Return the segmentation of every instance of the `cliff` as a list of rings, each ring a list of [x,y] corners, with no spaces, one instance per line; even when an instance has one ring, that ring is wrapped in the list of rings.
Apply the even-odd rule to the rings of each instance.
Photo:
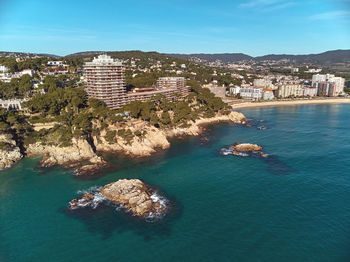
[[[39,166],[44,167],[50,167],[56,165],[61,165],[66,168],[77,168],[73,174],[80,175],[93,174],[108,165],[106,161],[95,153],[98,152],[120,152],[128,155],[141,157],[150,155],[158,149],[165,149],[170,147],[170,143],[168,139],[172,137],[189,135],[193,136],[198,135],[203,131],[202,125],[225,121],[236,123],[244,123],[245,117],[242,113],[232,112],[228,115],[220,115],[210,118],[205,118],[194,121],[189,121],[187,127],[180,128],[180,127],[162,129],[154,127],[147,122],[133,119],[126,122],[122,127],[117,125],[108,127],[108,131],[113,131],[115,135],[112,139],[107,141],[106,136],[107,131],[103,130],[98,136],[94,136],[90,144],[86,139],[80,139],[72,138],[72,146],[60,147],[56,145],[50,145],[40,142],[28,145],[26,151],[26,156],[44,156]],[[22,158],[20,151],[15,142],[8,137],[2,137],[11,145],[10,149],[4,150],[0,150],[0,168],[9,167],[18,160]],[[119,134],[121,129],[130,131],[130,136]],[[134,135],[138,132],[139,135]]]
[[[66,168],[75,167],[80,167],[74,172],[77,174],[84,174],[88,172],[86,171],[92,172],[97,169],[101,167],[106,165],[106,163],[101,157],[97,156],[90,144],[84,139],[77,139],[73,138],[72,142],[72,146],[64,147],[55,146],[51,145],[45,145],[41,143],[37,143],[29,145],[26,150],[27,156],[44,156],[40,164],[41,167],[50,167],[56,165],[61,165]],[[81,165],[85,161],[85,165]]]
[[[0,149],[0,169],[2,169],[10,167],[23,157],[21,153],[20,149],[17,145],[15,140],[13,140],[12,135],[8,134],[1,134],[0,137],[1,148]]]
[[[143,137],[134,136],[131,141],[126,141],[126,139],[117,135],[115,137],[115,143],[108,143],[104,137],[105,133],[102,133],[100,137],[94,137],[94,141],[97,151],[113,152],[120,152],[134,156],[148,156],[157,151],[155,149],[165,149],[171,147],[168,138],[179,136],[196,136],[203,132],[202,126],[206,124],[221,122],[229,122],[241,124],[245,121],[245,117],[242,113],[232,112],[228,115],[220,115],[210,118],[204,118],[196,120],[195,122],[189,121],[189,126],[184,128],[178,128],[158,129],[143,121],[132,121],[127,124],[127,128],[134,132],[138,130],[142,130],[147,134]],[[117,127],[112,126],[108,129],[117,131]]]

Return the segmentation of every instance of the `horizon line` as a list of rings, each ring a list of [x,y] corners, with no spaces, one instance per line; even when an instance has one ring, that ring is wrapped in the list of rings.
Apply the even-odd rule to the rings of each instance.
[[[116,50],[110,51],[104,50],[82,51],[71,53],[64,55],[59,55],[47,52],[36,52],[14,51],[6,51],[0,50],[0,53],[11,53],[41,55],[54,56],[61,57],[65,57],[76,54],[83,53],[95,53],[99,52],[103,53],[104,52],[108,53],[115,52],[137,52],[152,53],[156,53],[166,55],[212,55],[233,54],[241,54],[249,56],[253,58],[261,57],[265,56],[274,55],[278,56],[279,55],[289,55],[293,56],[312,55],[316,55],[334,51],[350,51],[350,49],[336,49],[328,50],[317,53],[301,53],[297,54],[285,53],[273,53],[261,55],[253,56],[246,53],[240,52],[233,52],[211,53],[205,53],[201,52],[195,53],[189,53],[161,52],[153,50],[151,51],[138,50],[135,49],[131,50]]]

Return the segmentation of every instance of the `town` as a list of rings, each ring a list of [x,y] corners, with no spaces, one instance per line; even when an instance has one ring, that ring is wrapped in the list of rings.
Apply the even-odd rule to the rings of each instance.
[[[164,95],[169,101],[186,96],[190,90],[190,83],[194,81],[204,88],[208,89],[216,96],[230,103],[240,103],[246,101],[265,101],[289,99],[308,99],[324,97],[342,97],[347,96],[346,81],[344,77],[337,76],[336,72],[330,73],[328,69],[307,66],[303,65],[299,68],[289,64],[285,60],[272,63],[275,67],[269,72],[261,71],[263,66],[268,69],[271,63],[260,63],[255,72],[252,66],[255,62],[229,63],[224,65],[220,62],[203,64],[203,61],[194,59],[185,60],[155,53],[146,53],[134,51],[106,54],[102,52],[97,53],[69,56],[62,59],[39,55],[19,55],[15,53],[10,53],[0,59],[0,106],[8,110],[25,110],[23,104],[36,94],[47,92],[50,81],[62,86],[83,86],[88,96],[102,100],[110,109],[117,109],[133,101],[147,101],[157,94]],[[276,71],[276,65],[280,67]]]

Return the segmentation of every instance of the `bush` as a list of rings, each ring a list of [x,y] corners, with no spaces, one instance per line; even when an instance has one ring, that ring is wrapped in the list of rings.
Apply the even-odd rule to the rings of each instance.
[[[132,140],[133,140],[134,136],[134,135],[130,129],[122,129],[118,130],[117,134],[127,142],[125,143],[130,145]]]
[[[0,142],[0,149],[3,150],[11,150],[13,147],[13,145],[9,143],[4,142]]]
[[[105,137],[104,137],[106,141],[110,144],[112,144],[117,142],[116,137],[116,131],[114,130],[109,130],[108,132],[107,130]]]

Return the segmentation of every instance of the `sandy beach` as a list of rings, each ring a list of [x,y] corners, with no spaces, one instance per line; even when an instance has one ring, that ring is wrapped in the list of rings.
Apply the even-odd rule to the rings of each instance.
[[[233,104],[232,107],[234,109],[246,108],[257,107],[279,106],[291,106],[309,104],[333,104],[346,103],[350,103],[350,99],[348,98],[332,98],[330,99],[321,99],[303,100],[283,101],[278,101],[258,102],[246,102],[237,104]]]

